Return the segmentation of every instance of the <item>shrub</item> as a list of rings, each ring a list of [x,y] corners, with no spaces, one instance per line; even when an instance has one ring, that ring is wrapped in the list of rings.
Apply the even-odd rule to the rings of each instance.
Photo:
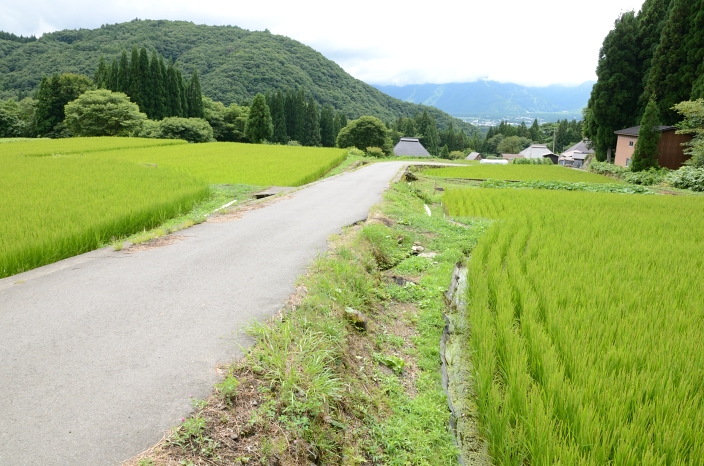
[[[151,120],[148,119],[143,121],[141,128],[135,132],[134,136],[138,137],[147,138],[161,139],[161,125],[159,121]]]
[[[463,159],[467,156],[461,151],[451,151],[449,154],[449,158],[452,159],[456,160],[459,159]]]
[[[213,140],[213,130],[207,121],[199,118],[192,118],[171,117],[163,119],[160,123],[161,138],[168,139],[183,139],[192,142],[209,142]]]
[[[384,151],[380,148],[378,147],[368,147],[367,146],[366,151],[367,156],[378,158],[382,158],[385,157]]]
[[[650,169],[638,172],[626,171],[621,178],[627,183],[647,186],[658,184],[664,181],[665,178],[670,171],[666,169],[657,169],[651,167]]]
[[[354,147],[350,147],[349,149],[348,147],[348,156],[363,156],[367,155],[362,151]]]
[[[350,122],[343,128],[339,132],[336,143],[338,147],[347,147],[354,146],[363,151],[366,147],[384,147],[388,144],[387,139],[387,129],[384,123],[376,117],[370,116],[363,116],[358,119]]]
[[[291,140],[286,143],[287,146],[301,147],[302,146],[298,141],[294,140]]]
[[[612,176],[622,180],[624,174],[630,171],[628,168],[618,166],[607,162],[603,162],[593,161],[589,166],[589,171],[597,174],[604,175]]]
[[[685,189],[689,189],[693,191],[701,192],[704,191],[704,168],[697,168],[688,166],[684,166],[677,170],[669,172],[665,178],[667,183],[676,188]]]

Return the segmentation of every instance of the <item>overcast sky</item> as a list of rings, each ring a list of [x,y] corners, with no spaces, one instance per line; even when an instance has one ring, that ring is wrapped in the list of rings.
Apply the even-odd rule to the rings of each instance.
[[[198,24],[219,25],[229,24],[252,30],[269,29],[272,33],[288,36],[314,48],[356,77],[370,84],[408,84],[466,82],[485,79],[529,85],[577,84],[594,79],[599,47],[620,12],[639,9],[644,0],[522,0],[491,1],[463,0],[398,1],[362,0],[339,2],[316,0],[261,0],[249,1],[199,0],[130,0],[121,2],[109,0],[2,0],[0,7],[0,30],[26,36],[64,29],[95,28],[136,18],[151,19],[187,20]]]

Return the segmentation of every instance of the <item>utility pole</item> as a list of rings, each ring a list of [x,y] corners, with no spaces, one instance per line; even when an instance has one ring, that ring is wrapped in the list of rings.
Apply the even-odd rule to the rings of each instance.
[[[554,130],[553,141],[553,145],[552,152],[555,153],[555,146],[556,132],[556,128],[557,128],[555,125]]]

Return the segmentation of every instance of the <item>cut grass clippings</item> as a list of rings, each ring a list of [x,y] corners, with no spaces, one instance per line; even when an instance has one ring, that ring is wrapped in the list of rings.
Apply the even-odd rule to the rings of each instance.
[[[283,312],[267,324],[255,324],[250,333],[258,340],[245,357],[227,368],[227,374],[209,398],[198,405],[196,411],[159,444],[128,464],[178,465],[261,464],[293,465],[312,464],[457,465],[457,452],[449,428],[449,411],[441,382],[439,348],[445,306],[443,293],[447,288],[455,263],[464,259],[483,230],[483,223],[467,228],[444,221],[442,215],[426,216],[424,202],[410,185],[403,183],[393,186],[366,225],[347,228],[340,237],[333,237],[329,253],[316,259]],[[414,242],[439,254],[422,257],[410,254]]]

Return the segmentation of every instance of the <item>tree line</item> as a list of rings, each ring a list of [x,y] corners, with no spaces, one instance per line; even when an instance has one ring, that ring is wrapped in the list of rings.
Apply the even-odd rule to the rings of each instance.
[[[473,149],[485,155],[514,154],[519,152],[532,144],[544,144],[557,155],[582,140],[583,121],[573,120],[569,121],[566,119],[540,124],[536,118],[529,128],[524,121],[519,125],[512,125],[502,120],[498,126],[490,127],[482,141],[475,135],[470,142]]]
[[[674,109],[675,104],[704,97],[704,9],[704,0],[646,0],[638,14],[632,11],[624,13],[615,21],[614,27],[605,38],[599,53],[597,72],[598,81],[593,88],[585,113],[584,135],[592,141],[598,161],[610,160],[617,138],[613,131],[641,124],[644,120],[649,102],[653,102],[651,110],[647,116],[649,124],[655,121],[659,124],[674,125],[683,118]]]

